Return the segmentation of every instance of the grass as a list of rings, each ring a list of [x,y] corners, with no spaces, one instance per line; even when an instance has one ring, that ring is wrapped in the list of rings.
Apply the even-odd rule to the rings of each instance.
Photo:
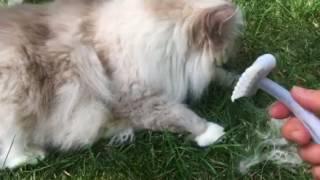
[[[45,160],[36,166],[28,166],[12,171],[0,171],[0,178],[5,179],[144,179],[223,179],[229,180],[238,179],[248,180],[253,179],[300,179],[310,179],[308,168],[300,168],[293,172],[283,167],[278,166],[270,162],[265,162],[252,168],[247,174],[241,175],[238,171],[239,161],[252,153],[258,142],[255,132],[256,129],[264,129],[268,118],[264,109],[274,100],[262,92],[250,99],[244,99],[233,104],[229,101],[231,90],[226,90],[212,85],[200,101],[192,104],[192,108],[198,113],[209,120],[216,121],[228,128],[226,138],[220,143],[205,149],[198,148],[182,137],[166,133],[155,133],[145,132],[138,134],[135,143],[119,147],[109,147],[106,142],[101,142],[94,146],[77,152],[65,153],[53,153]],[[273,73],[272,78],[289,88],[293,85],[299,85],[311,88],[320,88],[320,0],[270,0],[266,1],[256,0],[236,0],[244,11],[247,24],[245,32],[240,44],[234,65],[227,68],[240,72],[259,55],[268,52],[275,54],[278,59],[278,69]]]

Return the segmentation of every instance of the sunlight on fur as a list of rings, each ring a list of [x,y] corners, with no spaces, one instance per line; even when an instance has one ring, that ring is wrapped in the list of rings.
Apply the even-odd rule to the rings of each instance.
[[[24,0],[8,0],[7,4],[9,5],[7,6],[11,6],[23,3]]]

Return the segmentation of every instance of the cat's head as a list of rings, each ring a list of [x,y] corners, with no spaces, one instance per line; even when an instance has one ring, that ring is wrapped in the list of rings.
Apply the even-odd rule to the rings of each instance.
[[[240,32],[240,28],[243,23],[241,12],[237,6],[229,0],[144,0],[147,10],[155,16],[160,21],[166,21],[170,22],[175,26],[176,36],[180,36],[181,43],[186,43],[188,52],[198,52],[204,55],[211,56],[215,59],[215,63],[220,65],[226,59],[225,57],[233,47],[234,42]]]
[[[229,0],[122,0],[118,1],[105,1],[106,5],[100,9],[96,39],[99,41],[107,42],[105,47],[111,48],[108,52],[114,57],[134,62],[130,64],[129,68],[133,69],[132,64],[138,67],[138,74],[149,84],[157,86],[161,89],[166,89],[167,93],[172,95],[173,98],[184,99],[188,92],[199,95],[212,79],[212,75],[216,72],[214,67],[223,63],[232,48],[234,42],[239,33],[239,28],[242,23],[241,13],[238,7]]]

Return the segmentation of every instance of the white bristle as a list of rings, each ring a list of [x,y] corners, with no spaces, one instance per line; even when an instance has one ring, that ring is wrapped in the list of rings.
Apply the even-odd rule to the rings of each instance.
[[[235,100],[245,96],[251,95],[253,90],[255,90],[256,89],[252,86],[255,86],[255,82],[257,79],[260,69],[258,68],[252,67],[254,68],[249,68],[243,73],[239,79],[239,80],[235,87],[231,97],[232,102],[236,101]]]
[[[253,65],[246,69],[244,73],[241,76],[235,87],[231,97],[232,102],[236,101],[235,100],[245,96],[249,96],[254,94],[257,89],[257,84],[260,79],[265,77],[276,65],[276,61],[273,55],[269,54],[266,54],[261,56],[257,59]]]

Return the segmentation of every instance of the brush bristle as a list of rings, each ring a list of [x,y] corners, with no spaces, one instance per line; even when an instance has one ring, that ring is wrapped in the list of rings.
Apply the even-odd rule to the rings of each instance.
[[[250,96],[255,94],[258,88],[257,85],[261,78],[264,78],[276,65],[276,61],[273,55],[269,54],[267,54],[260,56],[253,64],[253,65],[246,69],[246,70],[240,77],[235,87],[231,97],[232,102],[236,101],[235,100],[245,96]]]
[[[256,83],[254,82],[256,82],[258,78],[257,74],[259,74],[259,69],[255,68],[248,68],[241,76],[235,87],[231,97],[232,102],[233,102],[238,99],[245,96],[249,96],[255,93],[256,87],[255,89]]]

